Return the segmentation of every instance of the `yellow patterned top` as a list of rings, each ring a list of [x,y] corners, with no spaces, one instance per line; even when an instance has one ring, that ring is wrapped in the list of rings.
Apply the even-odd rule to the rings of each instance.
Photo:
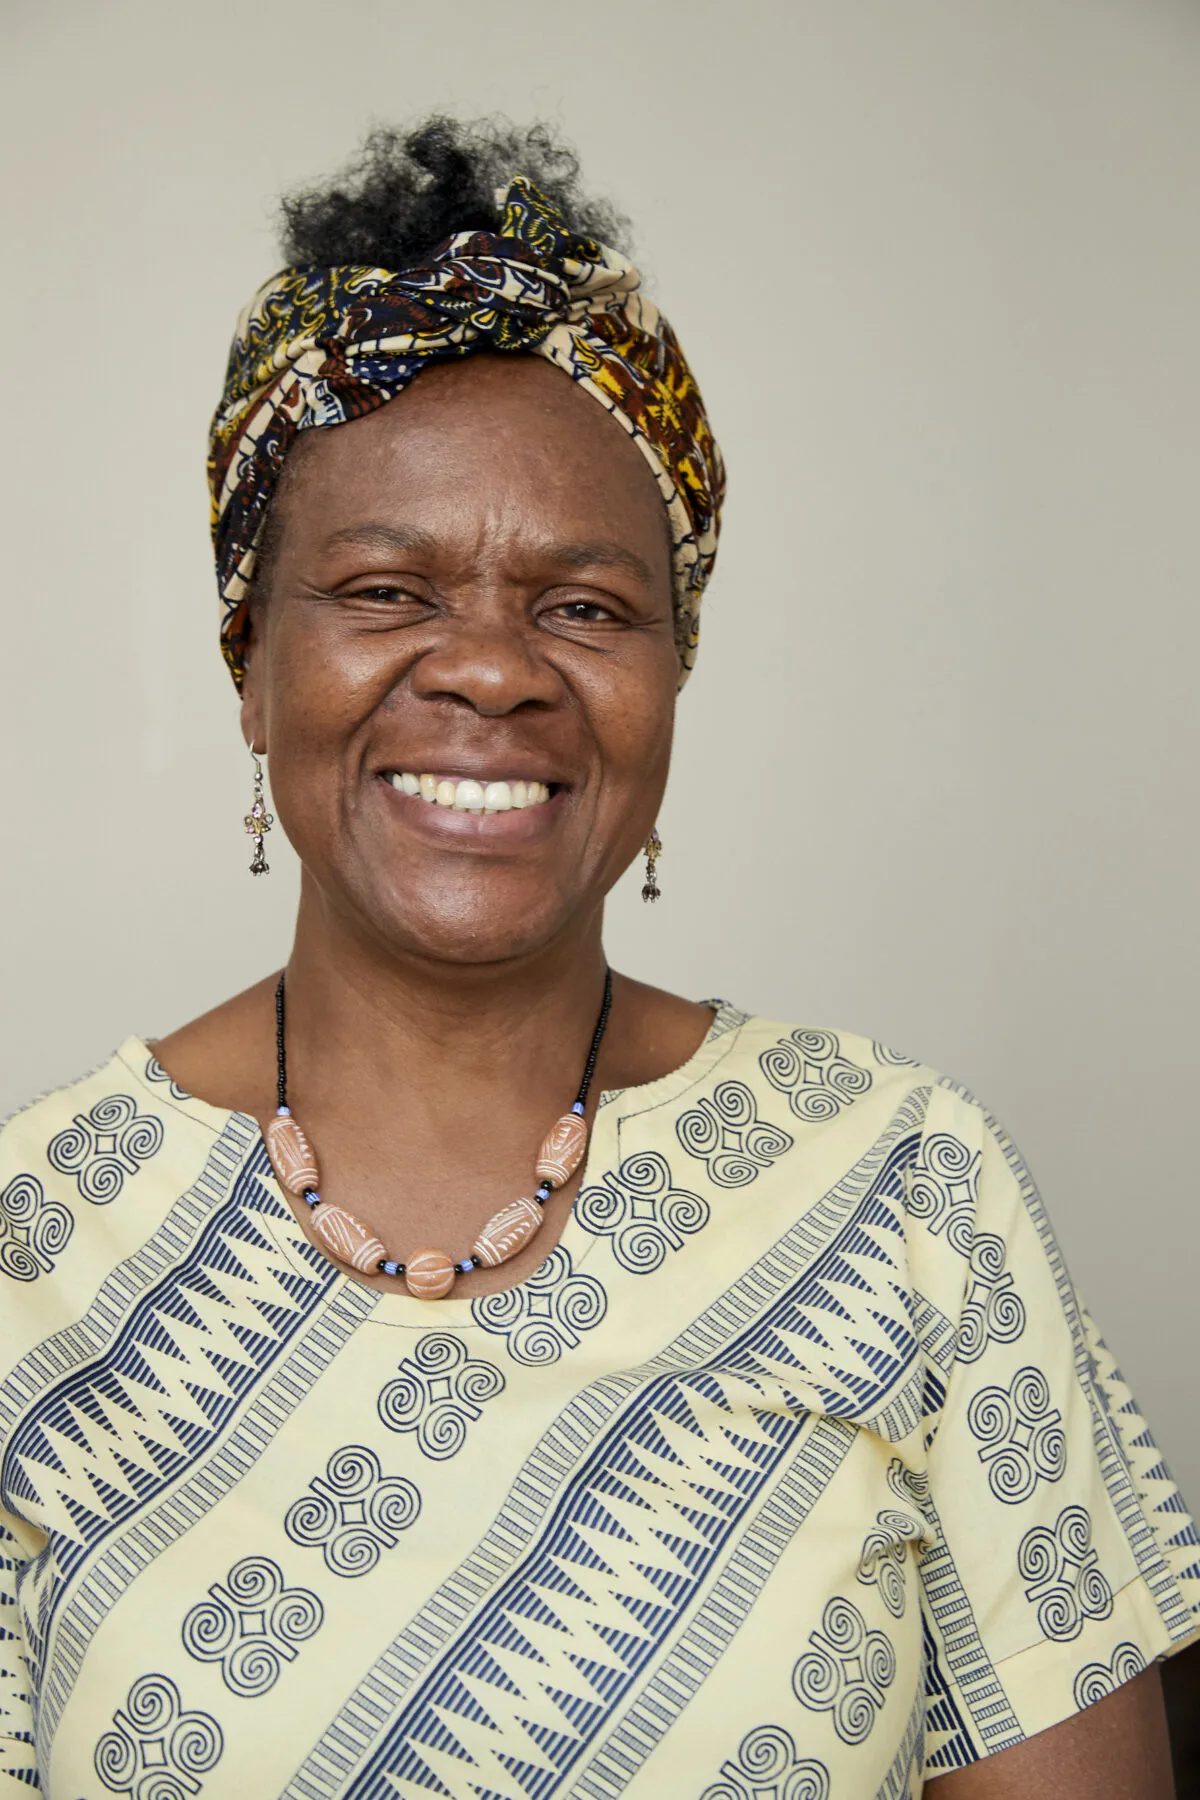
[[[503,1294],[431,1304],[363,1287],[315,1252],[279,1193],[254,1122],[188,1098],[134,1037],[103,1068],[19,1114],[0,1135],[0,1564],[0,1790],[71,1800],[334,1800],[610,1800],[855,1800],[919,1795],[925,1776],[995,1753],[1065,1718],[1195,1635],[1200,1621],[1200,1541],[1130,1395],[1074,1292],[1029,1172],[997,1122],[954,1082],[859,1036],[748,1018],[723,1005],[702,1048],[662,1081],[603,1097],[583,1182],[560,1242],[530,1279]]]

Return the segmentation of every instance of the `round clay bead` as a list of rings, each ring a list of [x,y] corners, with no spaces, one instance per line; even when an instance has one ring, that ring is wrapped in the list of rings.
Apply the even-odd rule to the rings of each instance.
[[[409,1292],[418,1298],[429,1300],[442,1298],[450,1292],[455,1280],[455,1269],[451,1260],[442,1250],[427,1248],[418,1251],[407,1259],[405,1279]]]
[[[542,1144],[536,1165],[536,1173],[541,1180],[549,1181],[555,1187],[561,1187],[577,1169],[587,1146],[588,1129],[585,1119],[579,1114],[569,1113],[560,1118],[551,1128]]]
[[[331,1256],[363,1273],[372,1273],[386,1256],[385,1247],[369,1228],[353,1215],[334,1205],[323,1203],[313,1209],[311,1216],[313,1231]]]
[[[529,1198],[521,1197],[492,1216],[482,1229],[473,1246],[473,1253],[485,1267],[495,1267],[512,1257],[540,1228],[544,1216],[541,1208]]]
[[[281,1185],[300,1198],[306,1189],[319,1189],[319,1174],[315,1156],[303,1132],[292,1116],[277,1116],[268,1123],[264,1136],[269,1156]]]

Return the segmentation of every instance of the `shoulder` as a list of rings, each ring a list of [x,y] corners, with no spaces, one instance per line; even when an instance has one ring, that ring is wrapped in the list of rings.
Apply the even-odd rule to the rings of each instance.
[[[221,1139],[232,1132],[251,1142],[250,1122],[233,1118],[193,1100],[176,1086],[143,1039],[130,1038],[106,1061],[77,1080],[40,1097],[10,1118],[0,1130],[0,1370],[11,1365],[12,1357],[83,1314],[112,1270],[142,1247],[178,1199],[200,1178]]]
[[[939,1113],[983,1117],[983,1108],[968,1089],[928,1061],[855,1030],[743,1013],[725,1001],[710,1001],[716,1012],[711,1038],[723,1052],[718,1059],[725,1077],[736,1075],[783,1098],[794,1117],[814,1123],[834,1119],[867,1099],[897,1103],[908,1096],[929,1105],[937,1092]]]

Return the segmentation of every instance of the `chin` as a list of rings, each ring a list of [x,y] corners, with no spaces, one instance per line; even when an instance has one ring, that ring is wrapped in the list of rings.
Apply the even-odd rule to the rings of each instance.
[[[537,952],[560,936],[582,909],[577,896],[572,904],[566,897],[541,890],[500,893],[488,891],[486,884],[471,882],[467,893],[460,888],[436,897],[425,891],[418,896],[393,893],[383,910],[372,914],[376,929],[395,953],[420,956],[449,964],[468,965],[510,961]]]

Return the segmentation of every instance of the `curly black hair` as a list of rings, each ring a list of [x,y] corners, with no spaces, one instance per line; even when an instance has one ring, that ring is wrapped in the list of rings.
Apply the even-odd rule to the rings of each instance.
[[[438,113],[402,130],[386,126],[374,127],[348,165],[327,183],[295,191],[282,198],[280,246],[289,267],[359,264],[399,270],[412,266],[453,232],[497,229],[501,219],[494,191],[516,172],[527,175],[558,207],[572,231],[629,252],[630,223],[608,203],[581,192],[579,157],[542,122],[520,128],[499,115],[466,122]]]

